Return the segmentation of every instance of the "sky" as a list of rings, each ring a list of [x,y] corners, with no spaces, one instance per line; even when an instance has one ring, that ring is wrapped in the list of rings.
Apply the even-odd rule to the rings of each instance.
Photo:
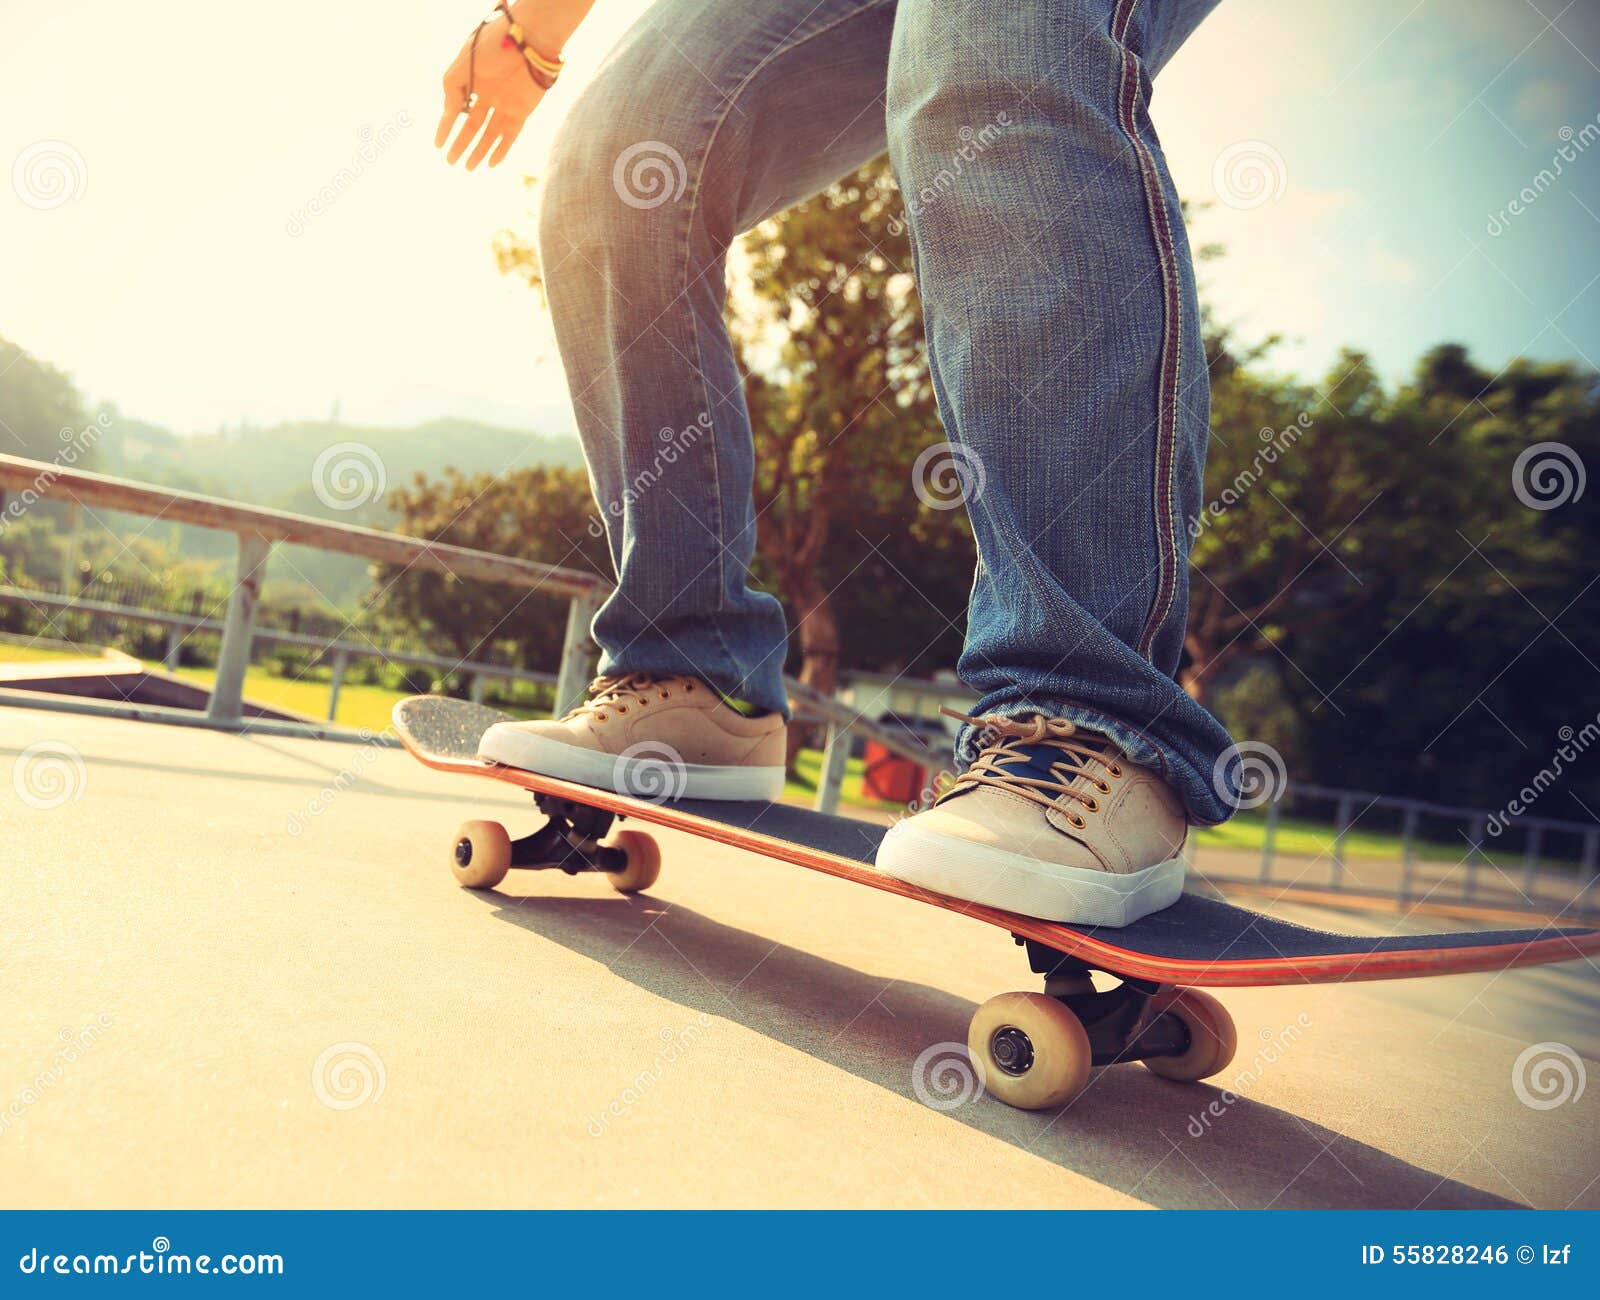
[[[443,70],[485,5],[392,0],[380,7],[295,0],[248,8],[178,0],[143,6],[101,1],[6,0],[0,26],[0,154],[11,183],[0,190],[0,334],[71,373],[90,399],[183,433],[330,415],[359,423],[406,423],[452,414],[560,434],[572,423],[548,320],[534,292],[495,271],[489,243],[499,228],[532,229],[531,198],[521,179],[542,169],[554,128],[608,48],[646,5],[643,0],[602,0],[568,49],[568,71],[498,172],[449,170],[432,147]],[[1589,0],[1225,0],[1158,78],[1152,112],[1181,194],[1204,205],[1191,237],[1225,245],[1227,256],[1202,268],[1207,301],[1247,339],[1282,333],[1272,368],[1316,377],[1344,344],[1367,349],[1392,379],[1436,341],[1462,340],[1493,370],[1519,355],[1600,363],[1600,6]],[[307,206],[343,167],[359,167],[359,178],[319,212]]]

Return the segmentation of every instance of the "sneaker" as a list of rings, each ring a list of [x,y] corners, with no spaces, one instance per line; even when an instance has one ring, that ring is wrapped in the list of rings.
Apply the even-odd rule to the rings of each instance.
[[[932,807],[891,827],[879,848],[875,865],[889,875],[942,894],[1037,918],[1080,925],[1123,926],[1177,902],[1183,887],[1187,818],[1178,797],[1153,770],[1130,763],[1111,742],[1064,719],[1031,714],[1021,718],[987,717],[965,720],[985,730],[979,757]]]
[[[622,674],[597,678],[585,702],[560,719],[499,723],[487,729],[479,741],[478,756],[484,760],[659,802],[679,798],[726,800],[775,800],[783,791],[786,767],[786,723],[777,712],[751,716],[740,712],[703,681],[691,677]]]

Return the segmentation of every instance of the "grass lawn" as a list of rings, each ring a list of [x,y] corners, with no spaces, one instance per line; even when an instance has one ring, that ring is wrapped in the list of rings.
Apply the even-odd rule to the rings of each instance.
[[[79,650],[29,644],[25,642],[13,642],[0,640],[0,662],[31,662],[79,660],[98,657],[98,651],[92,648]]]
[[[262,705],[290,710],[318,719],[326,719],[330,685],[325,676],[320,680],[311,676],[298,680],[284,678],[258,666],[251,666],[246,673],[243,690],[246,699]],[[352,728],[380,732],[388,726],[393,703],[404,697],[404,693],[376,686],[347,682],[341,687],[336,722]],[[210,689],[216,673],[211,668],[180,668],[175,676]],[[160,668],[159,662],[150,667]]]
[[[294,711],[319,720],[326,720],[330,686],[328,669],[316,669],[297,679],[283,677],[267,667],[252,665],[247,669],[243,689],[245,699],[258,704]],[[410,692],[354,682],[347,678],[340,690],[336,722],[345,726],[379,733],[388,727],[393,706]],[[177,670],[176,676],[210,690],[216,673],[213,668],[185,667]],[[508,707],[507,711],[522,716],[535,716],[515,707]],[[148,661],[150,667],[166,671],[158,661]]]
[[[1335,839],[1335,827],[1329,824],[1285,816],[1280,818],[1275,837],[1275,852],[1296,856],[1332,855]],[[1242,812],[1220,827],[1207,828],[1196,833],[1199,845],[1238,850],[1260,850],[1265,836],[1266,816],[1260,809]],[[1344,850],[1346,857],[1399,859],[1403,842],[1398,834],[1362,830],[1357,826],[1346,833]],[[1468,849],[1465,839],[1454,844],[1417,838],[1414,849],[1420,857],[1459,859]]]

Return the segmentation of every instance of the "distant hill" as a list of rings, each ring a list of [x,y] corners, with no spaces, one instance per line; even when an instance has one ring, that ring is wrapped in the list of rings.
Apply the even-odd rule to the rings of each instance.
[[[213,434],[184,435],[120,413],[108,403],[90,412],[68,373],[0,336],[0,429],[6,434],[2,451],[44,461],[62,460],[67,444],[79,453],[63,463],[108,474],[353,524],[389,528],[396,520],[386,501],[389,492],[420,473],[432,477],[452,467],[466,473],[497,472],[523,467],[578,467],[583,461],[575,434],[551,435],[458,419],[440,419],[407,427],[346,424],[336,419],[229,428]],[[40,505],[35,522],[54,519],[60,547],[51,555],[47,543],[31,560],[36,579],[69,583],[90,572],[78,543],[104,532],[114,544],[103,549],[104,559],[133,573],[167,562],[161,552],[216,564],[219,574],[231,574],[236,542],[230,534],[119,512],[69,511],[59,502]],[[372,587],[367,564],[357,558],[289,547],[268,566],[267,587],[274,595],[350,606]],[[92,446],[84,457],[79,440],[92,434]]]
[[[303,421],[264,427],[245,427],[208,435],[183,435],[118,414],[95,446],[93,464],[101,472],[337,520],[378,525],[393,518],[380,495],[353,509],[331,506],[317,493],[314,477],[319,459],[331,448],[352,443],[351,462],[382,478],[386,489],[402,485],[419,472],[432,477],[451,467],[473,474],[540,465],[578,467],[584,462],[574,435],[553,436],[454,419],[440,419],[409,427],[369,426],[327,421]]]
[[[105,433],[96,441],[89,467],[99,472],[347,523],[383,528],[396,521],[386,502],[387,491],[410,481],[418,472],[433,478],[451,467],[470,474],[536,466],[578,467],[584,463],[575,435],[553,436],[455,419],[440,419],[408,427],[359,425],[330,421],[303,421],[264,427],[247,426],[207,435],[182,435],[114,412]],[[365,560],[292,547],[269,568],[268,587],[296,587],[341,606],[356,598],[370,585]],[[234,551],[233,537],[209,530],[155,524],[138,517],[113,514],[101,518],[118,535],[142,534],[166,542],[185,556],[228,563]],[[342,462],[349,476],[341,482],[336,466]]]

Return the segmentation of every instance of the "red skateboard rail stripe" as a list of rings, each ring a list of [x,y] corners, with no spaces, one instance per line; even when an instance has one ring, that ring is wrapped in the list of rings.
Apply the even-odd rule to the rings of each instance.
[[[1557,936],[1525,943],[1424,950],[1363,952],[1333,955],[1198,961],[1150,957],[1055,924],[936,894],[879,873],[849,859],[609,791],[473,760],[440,757],[406,745],[409,752],[424,764],[437,770],[494,779],[524,789],[556,796],[770,857],[974,918],[1037,941],[1117,974],[1199,987],[1253,987],[1388,979],[1539,965],[1600,952],[1600,930],[1579,937]]]

